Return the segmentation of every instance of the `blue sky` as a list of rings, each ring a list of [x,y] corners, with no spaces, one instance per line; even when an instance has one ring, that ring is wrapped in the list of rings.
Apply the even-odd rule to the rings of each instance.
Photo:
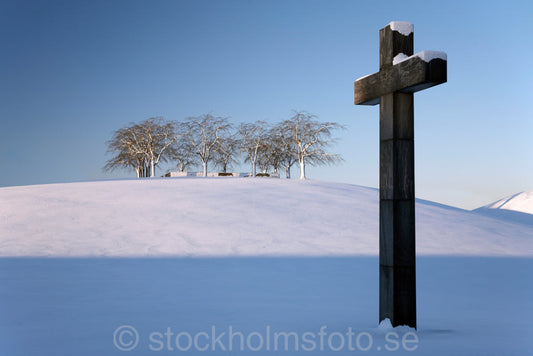
[[[416,196],[464,208],[472,208],[520,191],[533,189],[533,91],[531,2],[405,1],[201,1],[0,1],[0,166],[0,186],[50,183],[132,176],[132,171],[108,175],[101,170],[107,159],[105,143],[114,131],[128,123],[156,116],[177,120],[206,113],[229,117],[233,123],[260,120],[276,122],[290,117],[292,110],[306,110],[326,121],[337,121],[347,127],[334,150],[346,159],[341,166],[308,168],[309,178],[378,187],[378,107],[353,106],[353,80],[378,70],[378,30],[392,21],[410,21],[415,25],[415,50],[442,50],[448,53],[448,83],[415,94]]]

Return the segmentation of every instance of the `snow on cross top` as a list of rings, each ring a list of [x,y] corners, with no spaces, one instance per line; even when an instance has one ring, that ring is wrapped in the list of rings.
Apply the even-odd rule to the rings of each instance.
[[[405,36],[409,36],[414,30],[414,26],[413,24],[409,22],[398,21],[394,21],[389,24],[392,31],[396,31],[400,33]]]

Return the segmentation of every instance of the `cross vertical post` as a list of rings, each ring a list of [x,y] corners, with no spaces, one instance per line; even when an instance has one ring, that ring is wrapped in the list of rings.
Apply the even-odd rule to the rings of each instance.
[[[413,56],[413,25],[405,22],[392,22],[380,31],[380,72],[361,78],[354,83],[356,105],[380,105],[380,216],[379,259],[380,263],[379,284],[379,320],[390,319],[393,326],[404,325],[417,328],[416,309],[415,203],[414,180],[414,92],[446,82],[447,72],[446,53],[425,51]]]
[[[379,314],[380,321],[389,318],[394,325],[404,324],[416,328],[416,277],[415,254],[415,207],[414,178],[414,122],[413,93],[390,92],[380,96],[380,226],[379,230],[380,248],[380,266],[379,287],[380,291]],[[401,53],[411,57],[413,53],[413,31],[406,37],[388,26],[380,30],[380,71],[392,66],[394,57]]]

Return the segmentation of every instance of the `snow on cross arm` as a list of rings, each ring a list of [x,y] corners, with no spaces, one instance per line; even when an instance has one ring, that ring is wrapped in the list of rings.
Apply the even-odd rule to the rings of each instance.
[[[432,60],[434,59],[438,59],[447,60],[447,55],[445,52],[439,51],[432,51],[426,50],[417,53],[411,56],[408,56],[403,53],[400,53],[393,58],[393,65],[395,65],[412,58],[417,57],[421,59],[425,62],[428,63]]]

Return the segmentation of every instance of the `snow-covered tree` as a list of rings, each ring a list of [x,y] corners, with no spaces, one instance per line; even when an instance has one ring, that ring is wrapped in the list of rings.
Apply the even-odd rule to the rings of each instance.
[[[330,153],[325,149],[336,140],[332,136],[333,130],[344,127],[336,122],[321,122],[316,120],[316,116],[303,111],[301,112],[296,112],[294,116],[280,124],[280,131],[286,134],[291,142],[290,143],[293,147],[295,155],[300,167],[300,179],[306,179],[306,175],[305,170],[306,164],[315,165],[333,164],[340,161],[341,157],[337,154]]]
[[[223,137],[231,126],[226,118],[219,117],[215,117],[210,114],[206,114],[201,116],[188,118],[185,124],[187,128],[185,139],[187,139],[191,147],[202,163],[203,169],[203,177],[207,176],[208,163],[214,156],[221,137]]]
[[[262,121],[257,121],[254,123],[241,123],[238,129],[239,138],[241,151],[246,154],[246,161],[250,162],[252,167],[252,176],[256,177],[256,168],[260,150],[263,148],[267,138],[268,128],[266,122]]]

